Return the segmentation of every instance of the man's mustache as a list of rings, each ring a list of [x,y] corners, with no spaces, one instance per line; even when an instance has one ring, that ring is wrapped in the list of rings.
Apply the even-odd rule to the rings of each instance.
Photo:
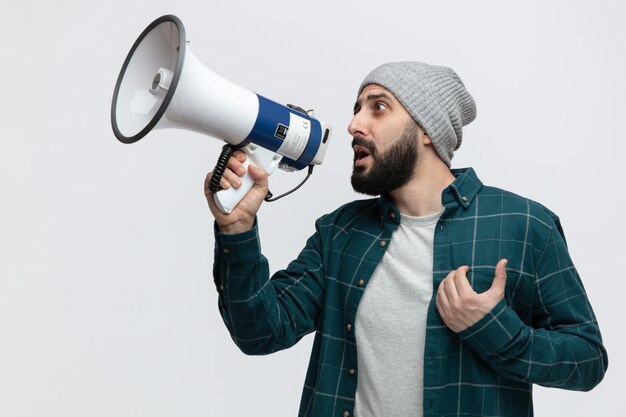
[[[361,146],[367,149],[372,156],[374,154],[376,149],[374,145],[371,141],[366,140],[361,137],[355,136],[353,139],[351,145],[353,149],[355,145],[356,146]]]

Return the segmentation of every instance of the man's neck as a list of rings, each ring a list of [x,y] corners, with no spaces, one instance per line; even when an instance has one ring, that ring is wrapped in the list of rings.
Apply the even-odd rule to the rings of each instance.
[[[434,163],[418,163],[413,178],[404,186],[392,191],[390,195],[400,212],[412,216],[424,216],[438,212],[443,209],[441,198],[442,191],[452,183],[455,179],[449,168],[440,159]]]

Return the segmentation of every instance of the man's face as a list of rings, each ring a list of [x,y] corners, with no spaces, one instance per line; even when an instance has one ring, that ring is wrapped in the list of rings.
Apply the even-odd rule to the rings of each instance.
[[[412,178],[417,161],[418,149],[418,129],[417,125],[403,107],[391,93],[381,86],[372,84],[365,87],[359,96],[355,105],[353,118],[348,128],[349,133],[353,136],[352,146],[354,151],[354,162],[351,180],[354,190],[361,193],[372,195],[377,195],[390,192],[404,185]]]

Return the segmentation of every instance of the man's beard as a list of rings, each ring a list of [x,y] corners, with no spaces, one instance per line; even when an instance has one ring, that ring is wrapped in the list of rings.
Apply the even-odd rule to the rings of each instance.
[[[357,192],[373,196],[388,193],[406,184],[412,178],[417,161],[417,151],[418,129],[415,123],[409,122],[400,138],[387,150],[380,155],[369,141],[357,138],[353,139],[352,145],[360,145],[367,148],[373,161],[369,172],[365,173],[365,167],[354,167],[351,179],[352,188]]]

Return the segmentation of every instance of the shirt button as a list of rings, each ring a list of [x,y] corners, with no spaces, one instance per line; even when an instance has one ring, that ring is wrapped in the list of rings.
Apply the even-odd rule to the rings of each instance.
[[[228,248],[223,248],[223,253],[228,254],[230,254],[230,249]]]
[[[464,203],[467,203],[468,201],[467,197],[466,196],[462,196],[462,198],[461,198]]]
[[[346,328],[348,332],[351,332],[353,328],[352,324],[347,324]]]
[[[343,417],[348,417],[350,416],[350,412],[348,410],[344,410],[344,412],[342,414]]]
[[[363,286],[365,282],[365,280],[363,279],[359,279],[357,283],[358,286]]]
[[[385,247],[387,243],[386,241],[382,240],[383,241],[380,241],[379,245],[382,249],[383,248]]]
[[[396,217],[396,213],[394,212],[390,212],[389,216],[390,216],[391,219],[395,219]]]
[[[219,287],[220,291],[223,291],[224,289],[224,288],[223,284],[220,284]]]
[[[349,375],[354,375],[356,372],[354,368],[350,368],[348,371]]]

